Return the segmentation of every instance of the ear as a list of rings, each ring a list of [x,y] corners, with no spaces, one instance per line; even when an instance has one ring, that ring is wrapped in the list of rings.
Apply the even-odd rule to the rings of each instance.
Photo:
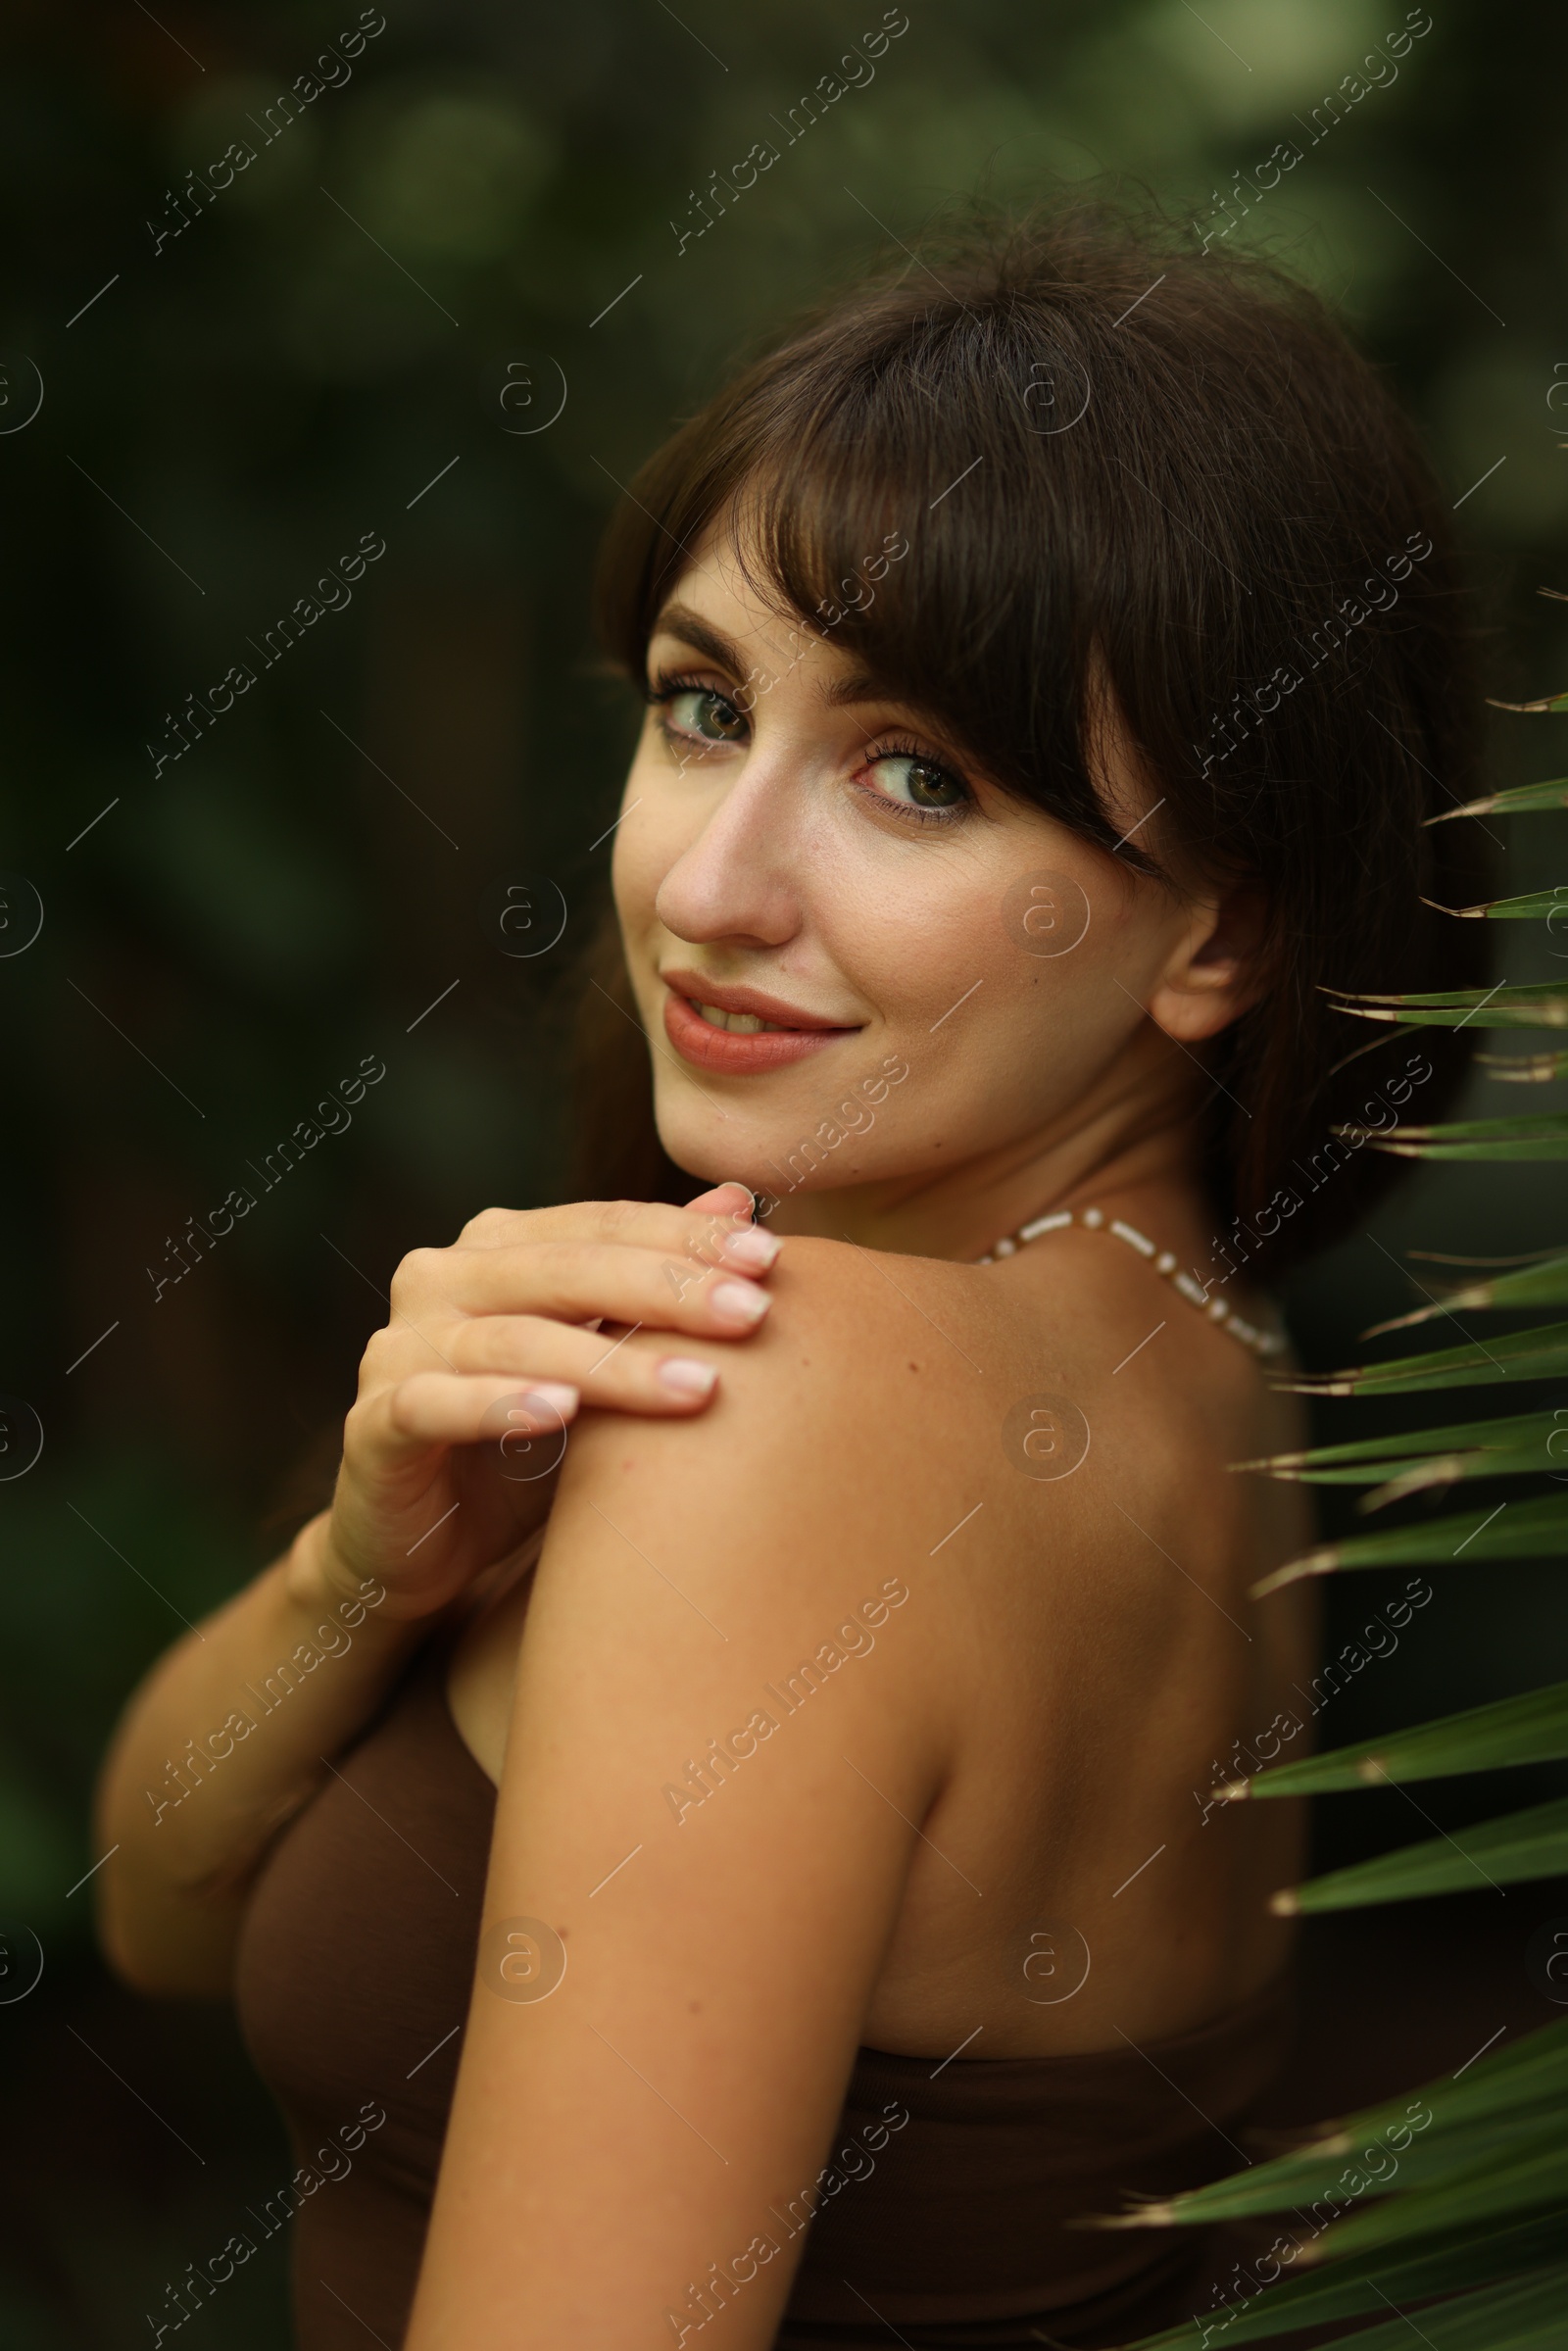
[[[1269,905],[1260,887],[1245,882],[1217,897],[1197,901],[1149,1001],[1149,1015],[1170,1038],[1189,1045],[1215,1035],[1245,1012],[1262,992],[1260,957]]]

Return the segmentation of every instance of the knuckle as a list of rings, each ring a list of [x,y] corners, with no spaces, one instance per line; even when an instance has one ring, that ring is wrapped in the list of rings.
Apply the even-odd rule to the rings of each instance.
[[[492,1206],[480,1211],[465,1224],[459,1236],[458,1246],[496,1246],[518,1237],[517,1229],[527,1217],[527,1212]]]
[[[398,1264],[389,1287],[389,1299],[393,1306],[406,1308],[426,1295],[436,1286],[442,1266],[450,1253],[440,1248],[425,1246],[408,1251]]]
[[[605,1238],[612,1240],[621,1239],[629,1228],[635,1225],[645,1212],[645,1203],[624,1199],[599,1203],[600,1228]]]
[[[494,1368],[505,1343],[504,1333],[498,1317],[484,1316],[470,1319],[462,1326],[448,1343],[448,1351],[454,1368],[465,1374]]]
[[[383,1326],[371,1335],[362,1354],[358,1376],[357,1397],[362,1400],[387,1385],[389,1379],[396,1376],[392,1366],[392,1333]]]
[[[343,1453],[345,1461],[355,1459],[366,1450],[371,1434],[372,1399],[362,1394],[350,1408],[345,1418],[343,1434]]]
[[[511,1371],[537,1355],[540,1333],[554,1327],[546,1320],[522,1314],[473,1317],[461,1326],[448,1345],[453,1361],[461,1372]]]

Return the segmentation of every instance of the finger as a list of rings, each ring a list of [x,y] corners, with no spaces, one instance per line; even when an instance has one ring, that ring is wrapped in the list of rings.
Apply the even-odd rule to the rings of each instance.
[[[706,1267],[690,1256],[641,1248],[551,1243],[516,1249],[457,1249],[448,1253],[445,1288],[447,1303],[461,1315],[532,1314],[576,1324],[596,1315],[609,1322],[732,1338],[756,1330],[771,1302],[760,1283],[724,1265]]]
[[[512,1435],[520,1438],[558,1435],[575,1417],[580,1400],[576,1389],[561,1383],[493,1376],[464,1377],[443,1373],[416,1373],[375,1399],[381,1410],[385,1443],[389,1447],[476,1443]]]
[[[458,1246],[465,1248],[508,1248],[561,1240],[590,1245],[611,1243],[664,1249],[709,1263],[731,1262],[751,1271],[764,1271],[777,1256],[778,1243],[754,1225],[752,1195],[739,1183],[714,1187],[684,1208],[667,1203],[635,1201],[578,1202],[531,1211],[486,1210],[465,1227]]]
[[[345,1419],[344,1468],[353,1487],[375,1507],[406,1510],[428,1491],[449,1446],[511,1433],[518,1439],[557,1436],[575,1415],[580,1397],[571,1386],[493,1377],[470,1381],[449,1374],[420,1372],[358,1399]],[[493,1426],[486,1426],[486,1412],[496,1415]]]
[[[727,1181],[686,1203],[688,1213],[705,1212],[721,1220],[727,1229],[721,1244],[724,1260],[752,1273],[766,1273],[776,1258],[780,1245],[775,1236],[764,1232],[756,1224],[757,1199],[747,1187],[735,1181]]]
[[[705,1211],[752,1219],[755,1214],[755,1198],[748,1187],[733,1180],[726,1181],[700,1194],[685,1204],[689,1211]]]
[[[656,1414],[698,1409],[710,1398],[718,1378],[718,1365],[700,1355],[671,1351],[662,1338],[631,1330],[612,1341],[547,1318],[481,1314],[461,1325],[450,1347],[458,1371],[470,1377],[489,1374],[510,1376],[514,1382],[561,1382],[580,1391],[585,1401],[599,1407]]]

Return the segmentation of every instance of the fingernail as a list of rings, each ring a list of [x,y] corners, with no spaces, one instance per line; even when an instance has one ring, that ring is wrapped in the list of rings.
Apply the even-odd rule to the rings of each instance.
[[[565,1417],[576,1409],[579,1401],[579,1391],[572,1386],[552,1382],[538,1382],[515,1399],[510,1399],[509,1419],[525,1411],[547,1420]]]
[[[771,1302],[767,1295],[747,1283],[726,1281],[717,1285],[711,1295],[712,1311],[719,1320],[741,1328],[752,1328],[762,1318]]]
[[[711,1391],[717,1379],[716,1366],[697,1359],[673,1357],[662,1360],[657,1367],[657,1375],[661,1383],[673,1394],[685,1397],[706,1397]]]
[[[769,1269],[779,1254],[781,1244],[772,1234],[755,1227],[748,1227],[728,1237],[724,1244],[724,1254],[730,1262],[760,1272]]]

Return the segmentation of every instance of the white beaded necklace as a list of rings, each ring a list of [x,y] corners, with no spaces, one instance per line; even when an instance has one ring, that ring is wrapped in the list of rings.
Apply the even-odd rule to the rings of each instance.
[[[1178,1261],[1173,1252],[1156,1250],[1156,1244],[1121,1219],[1106,1220],[1101,1208],[1093,1207],[1080,1211],[1060,1210],[1041,1216],[994,1244],[991,1251],[976,1261],[985,1266],[1014,1254],[1017,1249],[1050,1232],[1077,1225],[1088,1230],[1104,1230],[1132,1248],[1192,1305],[1260,1356],[1281,1353],[1286,1344],[1282,1335],[1260,1331],[1237,1314],[1220,1297],[1208,1298],[1191,1275],[1178,1270]]]

